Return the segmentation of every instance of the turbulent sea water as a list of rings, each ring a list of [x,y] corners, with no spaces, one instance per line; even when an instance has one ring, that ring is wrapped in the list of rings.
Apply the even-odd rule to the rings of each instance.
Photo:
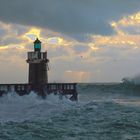
[[[48,96],[46,100],[43,100],[38,97],[34,93],[21,97],[13,93],[9,93],[1,98],[0,99],[0,140],[140,140],[140,88],[131,85],[117,84],[111,84],[107,85],[101,84],[78,84],[79,102],[72,102],[67,99],[60,100],[58,96],[52,95]]]

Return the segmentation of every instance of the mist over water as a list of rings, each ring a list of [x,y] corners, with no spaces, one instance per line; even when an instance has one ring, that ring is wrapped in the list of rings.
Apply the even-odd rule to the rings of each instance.
[[[126,77],[122,79],[122,82],[128,84],[140,85],[140,75],[136,75],[133,77]]]
[[[140,92],[134,88],[135,86],[131,84],[92,84],[79,84],[77,87],[79,94],[79,102],[72,102],[64,97],[61,101],[59,97],[60,96],[50,95],[44,100],[40,98],[33,92],[29,95],[23,96],[19,96],[14,93],[9,93],[1,98],[0,99],[0,140],[18,139],[29,140],[80,140],[86,140],[84,139],[93,140],[116,140],[120,139],[125,140],[132,140],[136,139],[138,140],[140,136],[139,131],[140,133]]]

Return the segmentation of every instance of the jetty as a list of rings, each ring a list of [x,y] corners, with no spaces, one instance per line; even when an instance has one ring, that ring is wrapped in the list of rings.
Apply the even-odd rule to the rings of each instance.
[[[37,38],[34,42],[34,50],[35,51],[27,52],[27,58],[26,62],[29,64],[28,83],[23,83],[5,84],[0,84],[0,96],[2,96],[10,92],[14,92],[21,96],[26,95],[31,93],[31,91],[35,92],[35,93],[44,98],[46,98],[47,95],[52,94],[59,94],[59,95],[68,97],[69,99],[73,101],[77,101],[78,99],[78,95],[76,87],[77,84],[75,83],[49,83],[48,81],[48,77],[49,65],[48,67],[49,60],[47,56],[47,51],[43,52],[41,50],[41,41]]]

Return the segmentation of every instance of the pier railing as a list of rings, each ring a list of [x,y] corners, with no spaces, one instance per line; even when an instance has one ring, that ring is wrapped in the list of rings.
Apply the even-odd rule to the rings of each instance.
[[[49,84],[41,85],[38,89],[38,90],[42,90],[46,93],[48,94],[53,93],[59,92],[60,93],[64,95],[72,95],[76,93],[77,93],[76,90],[76,83],[47,83]],[[32,91],[33,91],[37,89],[35,86],[36,85],[26,84],[0,84],[0,95],[4,94],[5,93],[12,92],[16,92],[20,95],[22,95],[29,94],[31,90]]]
[[[46,89],[48,90],[48,93],[54,92],[58,92],[57,91],[64,94],[71,94],[75,92],[76,92],[76,83],[50,83],[46,85]]]

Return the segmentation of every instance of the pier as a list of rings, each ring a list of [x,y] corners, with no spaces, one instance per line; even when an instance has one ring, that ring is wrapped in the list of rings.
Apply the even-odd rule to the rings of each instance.
[[[50,94],[60,94],[66,96],[70,96],[70,100],[78,100],[76,87],[76,83],[49,83],[45,85],[43,85],[40,87],[34,87],[33,85],[29,84],[0,84],[0,96],[4,96],[2,95],[7,94],[11,92],[15,92],[17,94],[21,96],[26,95],[27,95],[32,91],[43,97],[45,97]]]

